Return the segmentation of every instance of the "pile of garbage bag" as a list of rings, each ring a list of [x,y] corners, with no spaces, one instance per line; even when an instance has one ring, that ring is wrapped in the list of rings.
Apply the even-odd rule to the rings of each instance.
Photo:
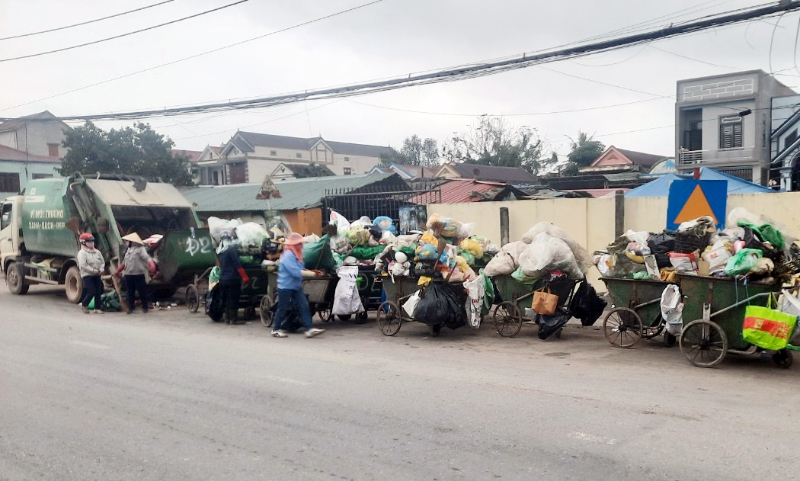
[[[795,243],[796,238],[789,234],[785,228],[766,217],[751,213],[746,208],[735,208],[728,216],[725,230],[717,230],[713,217],[703,217],[681,224],[677,231],[654,233],[629,231],[609,245],[605,251],[595,253],[594,262],[603,277],[660,280],[668,282],[677,282],[677,274],[697,275],[726,278],[743,277],[766,283],[786,282],[800,272],[800,248]]]
[[[592,258],[586,249],[579,244],[557,225],[546,222],[542,222],[535,225],[518,241],[507,244],[492,258],[485,268],[486,276],[493,277],[504,275],[513,275],[518,281],[528,284],[534,284],[537,280],[549,277],[552,272],[564,272],[570,279],[579,280],[584,278],[586,272],[593,265]]]

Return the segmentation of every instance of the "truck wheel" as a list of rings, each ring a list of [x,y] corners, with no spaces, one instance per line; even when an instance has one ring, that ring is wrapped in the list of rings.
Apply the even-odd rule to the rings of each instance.
[[[65,285],[66,295],[69,302],[76,304],[81,300],[83,292],[83,286],[79,268],[77,266],[73,266],[68,269],[65,278]]]
[[[8,267],[10,267],[7,273],[7,284],[9,289],[12,294],[23,295],[27,293],[29,289],[29,285],[24,278],[24,273],[23,264],[19,262],[14,262]]]

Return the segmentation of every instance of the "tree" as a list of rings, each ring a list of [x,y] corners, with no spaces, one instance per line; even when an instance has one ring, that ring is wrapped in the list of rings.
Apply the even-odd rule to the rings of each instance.
[[[391,148],[387,154],[381,154],[382,163],[386,165],[393,163],[398,164],[428,167],[435,167],[439,165],[439,158],[438,146],[436,140],[431,138],[422,139],[415,134],[404,139],[403,146],[400,151]]]
[[[549,156],[544,156],[544,142],[538,138],[536,129],[525,126],[516,128],[511,126],[501,117],[481,116],[477,124],[472,126],[467,133],[454,135],[444,149],[444,156],[449,161],[493,166],[520,167],[535,175],[545,172],[557,162],[557,157]]]
[[[193,180],[188,157],[184,155],[175,155],[172,151],[174,144],[172,140],[152,130],[148,124],[136,123],[133,128],[112,129],[107,132],[99,128],[88,120],[85,125],[66,132],[66,137],[63,144],[69,150],[62,163],[61,175],[67,176],[76,173],[90,175],[95,173],[136,175],[148,178],[157,178],[175,185],[193,185]]]
[[[580,168],[589,166],[604,152],[605,148],[603,143],[593,139],[593,136],[589,135],[585,132],[579,130],[577,138],[573,139],[569,137],[571,144],[571,149],[566,166],[562,173],[564,175],[577,175]]]

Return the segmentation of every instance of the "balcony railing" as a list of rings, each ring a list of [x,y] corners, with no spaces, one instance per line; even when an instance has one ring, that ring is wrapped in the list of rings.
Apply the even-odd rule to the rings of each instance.
[[[717,163],[744,162],[754,160],[754,148],[736,148],[734,149],[709,150],[681,151],[679,155],[679,165],[687,165]]]

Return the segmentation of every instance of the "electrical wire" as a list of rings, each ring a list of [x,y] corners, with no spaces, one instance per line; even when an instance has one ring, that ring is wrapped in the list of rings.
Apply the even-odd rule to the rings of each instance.
[[[471,79],[592,54],[598,52],[606,52],[667,38],[698,32],[725,25],[730,25],[755,19],[776,16],[800,9],[800,0],[784,4],[776,4],[731,14],[723,14],[697,21],[692,21],[640,34],[533,55],[524,54],[470,66],[443,69],[429,73],[397,77],[386,80],[304,91],[281,95],[234,102],[215,103],[168,109],[72,116],[64,117],[70,119],[93,120],[120,120],[225,110],[240,110],[299,102],[305,100],[316,100],[348,97],[409,87]]]
[[[345,99],[347,102],[376,108],[402,112],[430,115],[466,117],[479,117],[485,115],[491,117],[506,117],[539,116],[581,112],[605,109],[631,105],[659,100],[672,99],[675,97],[669,96],[665,96],[615,104],[565,110],[522,113],[513,113],[491,114],[486,113],[478,114],[457,113],[422,111],[385,106],[349,99]]]
[[[129,77],[186,61],[257,40],[282,33],[315,23],[335,17],[379,3],[385,0],[373,0],[373,1],[300,23],[241,41],[237,42],[165,63],[157,65],[112,78],[107,79],[91,84],[59,93],[35,100],[0,109],[0,112],[40,102],[61,96],[73,93]]]
[[[798,24],[796,29],[796,33],[794,45],[793,58],[793,62],[794,68],[800,75],[800,68],[798,68],[797,57],[798,46],[798,42],[800,39],[800,16],[798,16]]]
[[[772,56],[773,46],[775,35],[781,19],[782,19],[785,13],[781,14],[774,25],[770,41],[770,44],[768,56],[769,70],[771,75],[773,73],[772,62]]]
[[[238,0],[238,1],[219,7],[195,14],[167,22],[155,25],[141,29],[93,41],[38,53],[0,59],[0,63],[13,61],[42,56],[65,51],[71,50],[101,43],[129,36],[163,27],[212,13],[241,4],[250,0]]]
[[[27,37],[64,30],[110,19],[141,11],[162,5],[168,3],[175,1],[173,0],[167,0],[157,3],[127,11],[78,23],[60,27],[29,33],[16,35],[0,38],[0,41]]]

